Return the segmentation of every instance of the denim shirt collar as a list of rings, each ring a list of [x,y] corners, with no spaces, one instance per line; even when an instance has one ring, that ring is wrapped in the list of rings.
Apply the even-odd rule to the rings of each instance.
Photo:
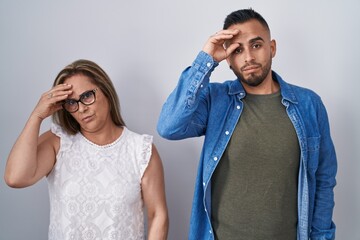
[[[286,83],[275,71],[272,71],[272,77],[279,83],[283,100],[286,100],[297,105],[298,101],[290,84]],[[236,81],[232,81],[230,84],[228,93],[229,95],[233,95],[240,94],[241,98],[245,97],[246,93],[246,92],[242,85],[240,80],[238,78]]]

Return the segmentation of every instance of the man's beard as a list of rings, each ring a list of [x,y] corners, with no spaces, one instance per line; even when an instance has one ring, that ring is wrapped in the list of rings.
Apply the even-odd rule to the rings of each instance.
[[[241,82],[249,86],[254,87],[255,87],[261,84],[265,79],[271,70],[272,59],[270,58],[269,62],[264,66],[258,63],[252,62],[249,63],[240,68],[240,71],[234,71],[235,74]],[[253,73],[249,74],[247,78],[245,78],[243,74],[240,72],[245,68],[250,66],[256,66],[261,68],[261,70],[259,74]]]

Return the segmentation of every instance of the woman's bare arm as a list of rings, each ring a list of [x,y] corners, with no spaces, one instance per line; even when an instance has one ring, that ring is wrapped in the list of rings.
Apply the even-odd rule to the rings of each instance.
[[[163,240],[167,239],[168,229],[169,225],[168,212],[166,202],[165,192],[164,173],[162,163],[159,155],[154,145],[153,146],[152,155],[148,166],[146,170],[142,179],[142,192],[145,205],[147,209],[148,217],[148,240]]]
[[[4,177],[7,184],[12,187],[18,188],[30,186],[35,183],[50,172],[55,163],[56,152],[59,147],[59,138],[49,131],[39,136],[40,127],[43,120],[62,108],[60,102],[66,98],[70,92],[71,85],[62,84],[57,86],[56,86],[49,91],[43,94],[35,108],[31,114],[23,130],[14,145],[8,157]]]

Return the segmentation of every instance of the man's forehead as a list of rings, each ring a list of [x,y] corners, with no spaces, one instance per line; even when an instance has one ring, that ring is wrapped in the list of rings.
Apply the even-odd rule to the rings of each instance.
[[[230,41],[232,43],[237,42],[242,43],[246,43],[250,41],[255,38],[259,38],[259,37],[264,40],[270,40],[270,35],[268,30],[256,20],[252,20],[244,23],[231,25],[228,29],[232,29],[231,30],[235,29],[239,30],[239,33],[233,37]]]

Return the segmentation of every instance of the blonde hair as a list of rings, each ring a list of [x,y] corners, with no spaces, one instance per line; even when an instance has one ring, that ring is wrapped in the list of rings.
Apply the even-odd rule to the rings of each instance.
[[[110,115],[113,122],[118,126],[125,126],[125,122],[124,122],[120,113],[120,105],[117,93],[110,79],[103,69],[95,63],[88,60],[80,59],[70,64],[63,69],[59,73],[55,79],[53,85],[54,86],[64,83],[66,79],[75,75],[81,74],[90,78],[97,87],[100,88],[103,93],[106,97],[109,103],[110,111]],[[68,133],[72,135],[77,134],[80,130],[80,126],[78,122],[66,110],[62,109],[54,113],[52,117],[54,122],[59,125]]]

